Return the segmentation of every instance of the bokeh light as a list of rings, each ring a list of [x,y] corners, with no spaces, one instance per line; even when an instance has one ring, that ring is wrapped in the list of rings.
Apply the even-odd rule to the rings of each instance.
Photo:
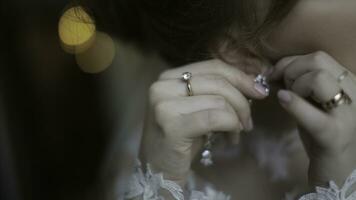
[[[67,53],[75,54],[76,61],[81,70],[87,73],[98,73],[103,71],[108,68],[111,64],[115,56],[115,44],[113,39],[107,34],[103,32],[97,31],[94,21],[81,7],[73,7],[66,10],[59,20],[59,24],[58,29],[60,41],[63,48]]]
[[[90,48],[85,51],[81,53],[76,54],[76,60],[78,65],[84,72],[91,73],[98,73],[103,71],[108,68],[111,64],[115,56],[115,44],[113,40],[108,34],[101,32],[97,31],[95,39],[93,43],[90,47]]]
[[[91,44],[95,38],[96,28],[94,22],[88,14],[80,7],[74,7],[67,9],[61,17],[59,21],[58,29],[59,33],[59,37],[63,48],[66,52],[74,54],[75,53],[79,53],[84,51],[89,48]]]

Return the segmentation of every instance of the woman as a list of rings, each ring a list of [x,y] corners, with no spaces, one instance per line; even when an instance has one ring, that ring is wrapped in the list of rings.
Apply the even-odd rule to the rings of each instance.
[[[328,194],[320,188],[315,195],[305,195],[300,199],[356,199],[356,194],[350,195],[352,188],[343,184],[356,167],[356,123],[356,107],[354,102],[356,98],[356,58],[353,54],[356,49],[356,42],[353,37],[356,33],[356,1],[291,0],[247,1],[242,0],[220,1],[116,1],[105,2],[87,2],[88,8],[105,29],[127,40],[134,41],[139,45],[156,50],[175,68],[168,68],[161,72],[157,81],[152,84],[149,93],[149,105],[143,133],[140,161],[149,166],[146,178],[139,169],[134,176],[127,198],[160,199],[183,199],[183,195],[190,195],[190,199],[230,199],[227,195],[214,192],[208,188],[206,193],[191,191],[191,167],[194,160],[202,160],[206,164],[215,163],[208,168],[196,164],[194,172],[208,180],[234,199],[280,199],[288,192],[290,197],[296,198],[317,186],[331,188]],[[209,147],[212,139],[227,136],[225,141],[212,143],[215,148],[226,141],[239,145],[215,151]],[[305,187],[304,176],[308,176],[310,188]],[[298,128],[300,139],[293,136],[294,131]],[[266,80],[272,84],[271,93]],[[279,158],[282,162],[273,162]]]

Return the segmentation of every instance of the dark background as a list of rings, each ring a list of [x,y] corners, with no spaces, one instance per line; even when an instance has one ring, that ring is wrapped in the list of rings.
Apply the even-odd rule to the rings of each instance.
[[[9,0],[0,2],[1,29],[0,82],[0,200],[35,199],[100,199],[100,190],[97,186],[101,164],[113,127],[113,118],[120,110],[111,111],[105,104],[100,87],[104,74],[94,75],[84,74],[76,65],[73,56],[66,53],[60,48],[57,30],[58,20],[70,1],[62,0],[30,0]]]

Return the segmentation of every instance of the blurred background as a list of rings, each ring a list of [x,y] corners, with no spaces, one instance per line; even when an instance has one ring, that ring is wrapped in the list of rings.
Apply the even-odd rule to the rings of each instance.
[[[9,0],[0,2],[0,14],[2,21],[0,36],[0,148],[0,200],[43,199],[104,199],[105,181],[117,182],[117,169],[121,164],[119,156],[135,155],[137,142],[130,142],[130,134],[137,126],[137,122],[129,118],[134,115],[131,110],[133,103],[145,97],[145,88],[135,90],[138,80],[142,83],[147,81],[141,69],[161,62],[154,57],[145,55],[129,45],[95,29],[95,25],[88,24],[84,25],[72,18],[71,2],[64,0]],[[136,112],[143,112],[143,106],[136,109]],[[86,19],[85,13],[78,13]]]

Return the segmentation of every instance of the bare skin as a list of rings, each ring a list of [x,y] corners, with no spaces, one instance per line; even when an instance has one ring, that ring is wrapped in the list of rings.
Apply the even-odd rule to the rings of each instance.
[[[273,60],[277,60],[285,56],[305,54],[321,50],[328,53],[344,66],[354,73],[356,73],[356,58],[354,52],[356,52],[356,2],[348,0],[301,0],[279,27],[271,35],[268,42],[271,48],[270,51],[266,51],[267,57]]]
[[[270,60],[276,62],[283,58],[287,60],[297,60],[296,64],[278,62],[274,75],[274,79],[284,79],[288,76],[287,69],[292,67],[297,68],[311,64],[310,71],[316,70],[324,70],[336,77],[345,68],[356,74],[356,38],[353,38],[356,34],[356,1],[312,0],[301,0],[298,4],[277,29],[270,36],[268,42],[270,48],[266,49],[266,57]],[[270,181],[267,172],[259,168],[253,157],[248,155],[218,163],[213,168],[207,169],[200,168],[196,170],[203,176],[214,183],[223,191],[232,194],[233,199],[277,199],[283,196],[285,191],[292,189],[292,185],[306,186],[307,182],[307,177],[308,158],[304,150],[301,149],[290,156],[290,170],[295,176],[287,181],[274,183]],[[297,118],[297,122],[301,124],[307,135],[311,137],[319,137],[321,132],[326,138],[318,138],[318,146],[327,147],[331,145],[330,134],[318,127],[312,127],[300,117],[297,108],[300,104],[288,103],[280,105],[276,99],[269,98],[264,101],[260,101],[253,106],[258,107],[258,116],[251,115],[257,118],[255,127],[263,127],[266,119],[257,119],[262,116],[269,116],[268,112],[272,108],[277,116],[281,115],[287,121],[287,113]],[[244,128],[248,127],[249,116],[242,113],[239,107],[246,103],[228,101],[224,102],[214,98],[206,104],[215,105],[210,107],[222,111],[220,117],[225,117],[242,123],[216,124],[216,127],[211,127],[213,132],[222,127],[227,131],[239,135]],[[355,163],[347,163],[342,160],[345,165],[345,169],[339,170],[331,167],[319,168],[319,170],[329,172],[316,177],[309,176],[309,182],[319,184],[331,179],[336,180],[340,185]],[[158,111],[165,113],[159,124],[163,131],[163,136],[165,131],[171,132],[167,135],[172,137],[173,131],[177,130],[171,122],[169,126],[162,120],[176,115],[171,115],[172,108],[177,108],[177,104],[168,108],[170,104],[161,104]],[[313,149],[307,149],[312,163],[316,163],[314,168],[339,158],[336,147],[328,150],[332,154],[317,154],[321,156],[316,159],[309,154],[314,155]],[[301,85],[297,85],[292,93],[288,93],[292,99],[301,102],[304,94],[311,89]],[[250,87],[239,84],[234,85],[228,78],[221,75],[217,76],[225,78],[229,81],[224,83],[238,88],[242,95],[248,95]],[[162,80],[179,76],[180,70],[172,70],[161,75]],[[177,178],[184,185],[185,170],[176,174],[168,173],[167,177]],[[315,110],[308,117],[323,120],[325,116]],[[172,96],[167,93],[160,99],[160,95],[153,95],[155,102],[165,98],[171,101]],[[208,77],[202,77],[203,85],[209,85],[211,80],[215,81],[220,79]],[[159,161],[146,157],[160,170],[168,170],[160,165]],[[209,91],[209,95],[223,96],[229,93],[219,93],[223,91]],[[157,83],[152,91],[163,91],[165,87]],[[271,123],[271,130],[277,130],[280,124]],[[285,130],[296,128],[295,124],[291,123]],[[354,128],[351,123],[346,135],[351,133]],[[350,96],[356,96],[355,89],[350,89]],[[197,151],[189,149],[189,155],[194,155]],[[314,83],[321,85],[325,84],[318,79]],[[328,96],[323,93],[318,96],[323,99]],[[189,168],[189,163],[184,163],[183,169]],[[197,131],[194,133],[203,136],[204,132]],[[317,121],[313,124],[322,124],[326,121]],[[249,94],[262,99],[257,93]],[[339,115],[337,110],[331,117],[335,117]],[[328,53],[312,53],[317,51],[324,51]],[[329,93],[335,92],[338,88],[333,89]],[[235,110],[238,114],[230,115]],[[353,151],[352,147],[348,146],[348,150]],[[290,89],[294,86],[286,84]],[[202,95],[207,92],[202,90]],[[210,73],[216,75],[216,71]],[[345,85],[347,89],[351,85]],[[219,106],[213,103],[219,102]],[[237,106],[225,106],[232,104]],[[187,70],[193,69],[188,66]],[[336,85],[330,84],[331,88]],[[266,130],[267,134],[272,131]],[[152,153],[151,158],[156,156]],[[205,109],[211,108],[207,105]],[[171,171],[178,172],[172,168]],[[187,107],[186,103],[182,108]],[[306,107],[310,106],[302,103]],[[170,145],[175,144],[170,141]],[[161,142],[165,143],[163,138]],[[297,58],[293,57],[298,54]],[[222,120],[226,122],[230,120]],[[159,160],[167,160],[163,158]]]
[[[277,29],[270,36],[268,42],[270,49],[266,50],[266,54],[269,59],[276,61],[286,56],[295,55],[300,55],[322,50],[327,52],[350,71],[356,74],[356,58],[355,54],[356,50],[356,2],[347,0],[338,1],[332,0],[302,0],[297,5]],[[224,186],[235,195],[236,199],[246,199],[246,197],[257,196],[256,199],[263,197],[263,199],[275,199],[283,195],[283,190],[286,187],[281,187],[280,183],[271,183],[266,172],[260,169],[252,159],[247,157],[235,161],[235,167],[224,167],[224,173],[219,173],[219,176],[213,176],[214,172],[204,169],[199,168],[205,177],[213,178],[220,185],[224,185],[225,180],[231,180]],[[307,178],[305,174],[307,170],[307,166],[308,160],[306,154],[302,151],[296,152],[291,156],[290,163],[290,172],[303,175],[296,178],[292,178],[289,183],[307,184]],[[256,185],[260,185],[260,191],[280,191],[279,195],[268,193],[268,198],[261,193],[255,194],[255,191],[244,190],[244,189],[236,191],[237,186],[232,188],[228,186],[233,182],[238,185],[243,185],[245,181],[252,179],[259,180]],[[279,113],[283,116],[287,117],[278,104],[270,98],[269,100],[258,102],[257,108],[260,115],[265,111],[273,110]],[[243,166],[246,170],[236,170],[236,168],[242,168]],[[291,167],[296,164],[300,166],[296,168]],[[231,174],[236,174],[232,178]],[[275,123],[274,126],[279,126]],[[246,163],[241,165],[241,162]]]

